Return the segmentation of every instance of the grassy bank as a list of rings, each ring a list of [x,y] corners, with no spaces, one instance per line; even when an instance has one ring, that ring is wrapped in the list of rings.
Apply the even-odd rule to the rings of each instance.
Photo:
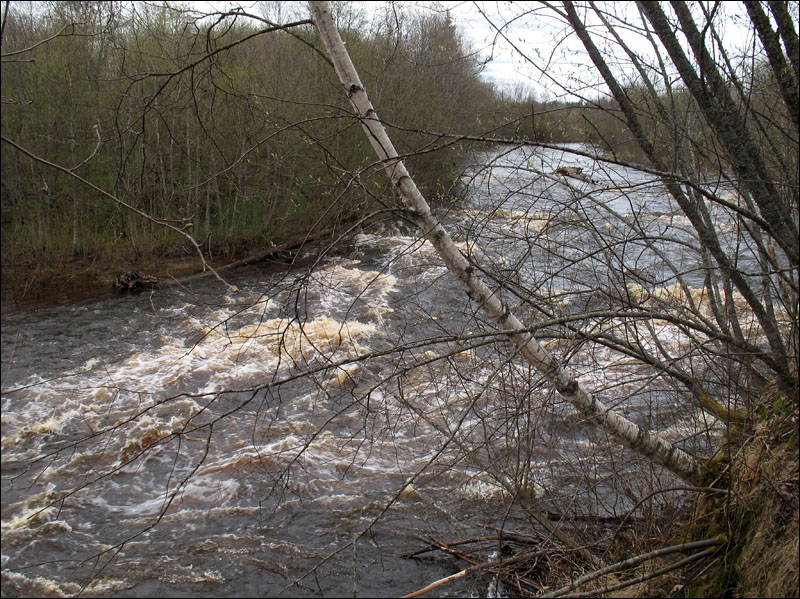
[[[786,398],[777,393],[765,393],[762,404],[745,427],[731,429],[719,454],[711,463],[708,471],[709,483],[727,490],[725,494],[709,494],[700,500],[689,528],[696,537],[723,536],[727,541],[724,552],[697,578],[687,582],[687,596],[717,597],[722,596],[749,597],[797,597],[800,580],[798,576],[798,516],[800,505],[800,488],[798,484],[798,425],[797,398]]]

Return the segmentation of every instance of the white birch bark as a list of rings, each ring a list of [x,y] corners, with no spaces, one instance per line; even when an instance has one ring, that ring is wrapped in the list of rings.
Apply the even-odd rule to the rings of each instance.
[[[468,296],[480,306],[508,336],[518,349],[521,355],[549,380],[560,394],[581,412],[638,452],[657,462],[683,479],[693,484],[698,482],[699,468],[695,459],[659,436],[642,429],[605,405],[594,397],[553,357],[547,353],[501,300],[476,274],[473,268],[432,213],[424,197],[418,189],[392,144],[369,99],[335,26],[328,2],[309,1],[314,20],[341,82],[375,152],[383,163],[409,214],[435,248],[449,270],[460,280]]]

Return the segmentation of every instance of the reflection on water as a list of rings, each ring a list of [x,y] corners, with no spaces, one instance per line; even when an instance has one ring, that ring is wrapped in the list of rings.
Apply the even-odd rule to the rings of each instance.
[[[429,243],[396,232],[360,234],[350,255],[332,258],[309,272],[267,273],[250,266],[232,275],[241,293],[227,296],[216,282],[10,317],[3,321],[2,555],[4,595],[176,596],[399,595],[454,572],[458,565],[447,559],[407,560],[423,535],[470,537],[493,527],[531,531],[534,526],[520,509],[507,510],[509,490],[563,507],[568,499],[584,513],[615,514],[630,509],[632,499],[618,490],[619,479],[607,476],[623,456],[623,448],[585,423],[499,341],[438,260]],[[584,229],[578,234],[573,192],[553,173],[561,152],[534,155],[517,149],[473,173],[468,204],[445,215],[462,251],[514,293],[546,298],[547,307],[560,315],[598,301],[599,279],[609,289],[615,282],[591,260],[575,261],[594,242]],[[561,338],[550,340],[550,349],[566,359],[589,387],[603,392],[632,418],[677,440],[692,436],[704,425],[698,413],[686,410],[679,393],[637,363],[609,349]],[[663,216],[674,211],[642,174],[605,169],[585,159],[568,159],[591,174],[595,193],[581,196],[610,228],[622,228],[631,215],[676,238],[690,234]],[[691,341],[669,322],[654,322],[652,342],[678,347]],[[663,292],[629,287],[644,303],[679,291],[662,284]],[[641,268],[657,278],[658,255],[637,250]],[[628,325],[607,316],[593,325],[618,335]],[[633,487],[640,479],[636,458],[624,454]],[[471,581],[437,590],[441,594],[469,592]],[[619,180],[636,190],[621,191]]]

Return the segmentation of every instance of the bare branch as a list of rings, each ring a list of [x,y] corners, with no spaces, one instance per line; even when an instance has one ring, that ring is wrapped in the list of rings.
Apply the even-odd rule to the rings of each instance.
[[[92,189],[126,209],[153,223],[171,230],[186,238],[196,250],[205,270],[211,270],[219,281],[225,285],[233,292],[238,292],[237,287],[226,282],[206,260],[201,248],[194,238],[183,228],[179,228],[165,220],[156,218],[140,210],[90,182],[73,171],[80,166],[72,169],[60,166],[34,154],[18,144],[4,136],[0,136],[2,140],[30,158],[51,168],[69,175],[88,187]],[[96,130],[98,137],[100,132]]]
[[[376,115],[333,23],[327,2],[310,2],[312,13],[347,94],[357,111],[372,146],[385,165],[393,184],[399,190],[411,218],[416,222],[450,269],[464,286],[469,296],[505,331],[524,357],[546,376],[561,394],[587,416],[613,434],[623,438],[634,449],[652,458],[687,481],[695,482],[699,475],[697,461],[657,436],[647,432],[608,408],[588,393],[578,381],[541,347],[534,338],[523,332],[525,327],[475,273],[472,267],[431,212],[429,206],[409,175]]]

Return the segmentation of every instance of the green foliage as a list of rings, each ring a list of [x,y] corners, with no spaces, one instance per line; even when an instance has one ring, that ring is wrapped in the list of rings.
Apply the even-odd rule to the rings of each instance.
[[[70,168],[79,164],[97,148],[94,126],[98,124],[103,140],[96,154],[76,172],[137,208],[157,218],[191,221],[195,237],[221,249],[284,239],[320,220],[328,224],[391,198],[331,68],[314,49],[284,32],[263,33],[260,22],[237,19],[218,23],[198,21],[177,5],[122,4],[99,2],[50,3],[43,10],[11,5],[4,31],[3,53],[27,47],[61,32],[58,37],[2,65],[2,96],[15,101],[3,107],[2,133],[47,160]],[[450,196],[460,149],[435,149],[435,138],[421,130],[477,133],[478,114],[495,100],[491,87],[479,79],[480,66],[469,54],[449,16],[403,17],[399,24],[391,14],[368,24],[356,11],[341,16],[341,27],[381,116],[390,124],[399,152],[413,154],[408,164],[426,194]],[[5,143],[2,147],[3,242],[80,256],[95,255],[108,239],[124,239],[139,247],[183,242],[179,237],[116,207],[67,176],[30,160]],[[316,33],[307,26],[291,30],[310,45]]]

